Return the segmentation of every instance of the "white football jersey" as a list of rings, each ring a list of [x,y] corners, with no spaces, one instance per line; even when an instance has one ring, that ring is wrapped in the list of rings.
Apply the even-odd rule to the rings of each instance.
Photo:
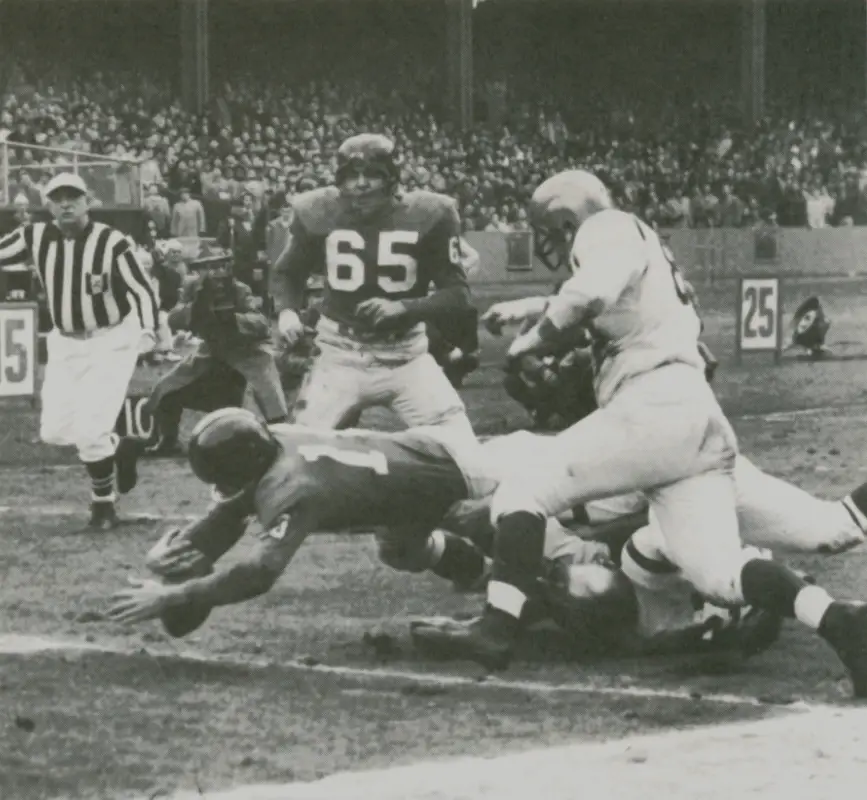
[[[573,243],[570,257],[573,276],[565,282],[557,296],[552,298],[546,314],[558,328],[565,328],[582,318],[584,309],[590,309],[595,315],[588,326],[593,338],[597,401],[601,407],[609,402],[624,381],[670,363],[686,363],[704,372],[704,363],[697,349],[701,323],[687,292],[687,287],[667,248],[652,229],[632,214],[612,209],[594,214],[581,225]]]

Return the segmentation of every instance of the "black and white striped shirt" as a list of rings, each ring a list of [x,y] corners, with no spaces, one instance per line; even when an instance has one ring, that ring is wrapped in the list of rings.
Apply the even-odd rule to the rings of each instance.
[[[72,238],[67,238],[54,223],[38,222],[22,226],[0,240],[0,270],[8,266],[34,263],[44,286],[53,323],[62,334],[86,333],[116,325],[135,308],[143,329],[154,331],[157,320],[157,302],[153,288],[145,276],[125,236],[119,231],[103,223],[90,221],[81,232]]]

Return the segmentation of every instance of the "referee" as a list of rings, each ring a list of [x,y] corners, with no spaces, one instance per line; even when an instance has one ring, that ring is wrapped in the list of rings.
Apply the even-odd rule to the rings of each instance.
[[[47,444],[75,446],[90,478],[92,495],[90,528],[106,531],[120,524],[115,508],[115,471],[117,475],[117,491],[122,495],[132,490],[137,482],[136,462],[140,447],[134,439],[120,438],[113,431],[141,350],[153,349],[157,312],[157,300],[124,234],[108,225],[90,220],[87,187],[79,175],[66,172],[53,176],[43,191],[54,222],[27,223],[0,240],[0,268],[32,262],[40,275],[54,327],[47,337],[48,359],[41,394],[40,438]]]

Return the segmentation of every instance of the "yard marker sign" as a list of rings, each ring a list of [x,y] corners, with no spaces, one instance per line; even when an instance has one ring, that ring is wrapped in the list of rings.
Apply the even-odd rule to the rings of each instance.
[[[779,277],[772,277],[752,275],[741,275],[738,280],[738,291],[736,305],[736,331],[735,354],[739,364],[743,353],[764,352],[773,352],[775,362],[779,362],[783,347],[783,326],[782,283]]]
[[[11,398],[34,398],[36,394],[36,369],[38,353],[38,306],[33,303],[10,302],[0,304],[0,399]]]

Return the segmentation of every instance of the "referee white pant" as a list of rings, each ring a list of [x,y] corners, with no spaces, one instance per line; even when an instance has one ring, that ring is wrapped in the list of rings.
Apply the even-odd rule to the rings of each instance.
[[[114,455],[118,439],[114,429],[136,366],[142,331],[137,315],[131,311],[119,325],[90,333],[72,336],[53,330],[47,336],[48,361],[41,393],[42,408],[40,424],[40,439],[47,444],[76,447],[81,461],[87,463],[98,462]]]

